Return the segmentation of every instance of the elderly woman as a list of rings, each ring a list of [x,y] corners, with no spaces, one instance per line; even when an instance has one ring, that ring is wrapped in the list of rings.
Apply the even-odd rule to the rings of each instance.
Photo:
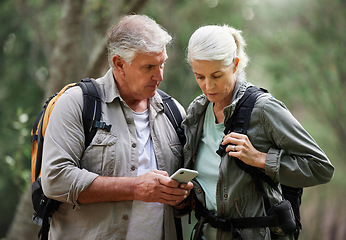
[[[187,141],[184,149],[185,161],[185,167],[194,169],[199,172],[195,182],[194,195],[195,210],[198,221],[194,229],[194,239],[294,239],[294,230],[286,231],[282,221],[279,226],[264,222],[265,216],[270,214],[266,208],[266,198],[272,208],[277,203],[272,212],[284,207],[282,195],[282,185],[297,188],[306,187],[326,183],[332,179],[334,168],[325,154],[307,132],[292,115],[282,102],[276,99],[268,93],[263,93],[257,98],[252,111],[246,135],[234,132],[224,135],[225,127],[232,116],[237,105],[247,89],[253,85],[246,81],[244,70],[248,62],[248,58],[244,51],[245,43],[240,31],[228,26],[220,26],[212,25],[202,27],[196,30],[190,38],[188,46],[188,61],[192,68],[196,81],[203,93],[192,102],[187,111],[187,117],[183,124]],[[251,166],[254,172],[267,176],[270,180],[263,180],[263,176],[255,178],[252,173],[244,170],[237,161],[241,162],[243,166]],[[220,155],[215,152],[221,144],[225,149],[225,153]],[[292,212],[289,207],[288,221],[295,223],[294,215],[292,221]]]

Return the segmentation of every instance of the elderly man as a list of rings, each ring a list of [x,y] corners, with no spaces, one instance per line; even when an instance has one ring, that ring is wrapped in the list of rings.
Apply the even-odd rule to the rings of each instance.
[[[151,18],[141,15],[130,15],[122,18],[108,33],[108,58],[111,69],[102,77],[96,80],[102,101],[102,121],[112,125],[111,131],[98,130],[90,145],[84,150],[84,133],[82,119],[83,98],[81,89],[77,87],[70,88],[61,96],[52,113],[46,133],[43,152],[42,183],[44,193],[50,198],[63,202],[53,216],[49,235],[51,239],[177,239],[173,208],[186,198],[192,188],[192,182],[182,185],[168,177],[180,166],[182,159],[182,148],[177,134],[165,114],[161,97],[156,91],[163,78],[164,63],[167,59],[166,46],[173,38]],[[184,117],[185,113],[181,105],[175,101]]]

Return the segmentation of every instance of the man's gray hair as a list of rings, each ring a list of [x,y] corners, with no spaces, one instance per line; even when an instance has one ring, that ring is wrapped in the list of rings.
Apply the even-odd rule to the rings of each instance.
[[[220,61],[226,66],[231,66],[234,62],[235,57],[239,57],[239,62],[237,72],[239,73],[244,71],[249,59],[244,50],[246,43],[241,35],[241,31],[226,25],[222,26],[214,25],[208,25],[198,28],[192,35],[189,41],[188,48],[187,61],[190,63],[195,60]]]
[[[129,63],[131,63],[136,53],[160,53],[164,50],[165,46],[171,42],[172,38],[163,27],[158,24],[152,19],[147,16],[143,15],[127,15],[119,20],[119,21],[116,25],[109,29],[108,34],[107,46],[108,52],[108,60],[110,67],[114,67],[112,62],[112,58],[114,55],[118,55],[124,60]]]

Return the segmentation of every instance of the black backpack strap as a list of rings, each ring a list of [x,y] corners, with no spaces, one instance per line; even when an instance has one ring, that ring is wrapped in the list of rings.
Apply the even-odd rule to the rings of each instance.
[[[252,111],[255,103],[258,97],[262,94],[266,92],[267,92],[267,90],[258,88],[254,86],[249,86],[251,87],[248,87],[243,96],[239,101],[237,104],[233,114],[231,118],[227,121],[225,130],[224,131],[225,135],[231,132],[232,131],[237,132],[235,133],[247,134],[247,129],[249,124]]]
[[[36,135],[37,141],[37,152],[35,170],[35,179],[39,179],[38,178],[41,172],[42,160],[43,139],[42,130],[42,124],[39,125],[38,135]],[[43,123],[45,108],[39,115],[37,119],[39,123],[40,122]]]
[[[234,132],[243,134],[247,134],[247,128],[249,124],[252,111],[255,103],[258,97],[268,90],[258,88],[254,86],[249,86],[246,90],[244,94],[237,104],[233,113],[226,123],[224,134],[226,135],[233,131]],[[216,151],[218,155],[222,156],[225,152],[227,145],[221,145],[220,143],[219,149]]]
[[[176,132],[181,143],[181,144],[185,144],[186,139],[183,131],[181,127],[181,123],[183,120],[182,116],[177,106],[172,97],[163,91],[159,89],[157,89],[157,91],[160,95],[162,99],[164,106],[164,111],[169,120],[173,126]],[[177,234],[177,238],[178,240],[183,239],[182,227],[181,220],[180,218],[174,218],[176,229]]]
[[[38,125],[40,122],[42,115],[44,112],[45,111],[41,111],[41,112],[37,117],[33,125],[31,139],[32,143],[33,142],[38,140],[38,135],[36,133],[38,126]]]
[[[244,94],[237,104],[234,111],[232,116],[228,120],[224,132],[225,135],[231,133],[229,132],[234,132],[247,135],[247,130],[250,120],[252,111],[256,101],[259,96],[265,92],[268,92],[264,89],[261,89],[254,86],[249,86],[246,90]],[[242,161],[237,158],[233,158],[238,166],[240,168],[251,175],[252,178],[258,192],[263,196],[265,207],[267,211],[270,209],[270,203],[267,195],[264,190],[262,185],[262,181],[267,182],[271,187],[280,192],[276,185],[269,176],[268,176],[260,170],[256,168],[246,164]],[[220,145],[219,150],[218,148],[217,153],[221,156],[225,154],[225,150],[226,146]]]
[[[194,237],[192,233],[190,240],[191,239],[196,240],[202,240],[203,232],[203,225],[207,223],[212,227],[224,231],[228,231],[232,232],[233,238],[236,239],[242,239],[239,229],[253,228],[276,227],[280,225],[280,216],[274,214],[272,215],[256,217],[232,218],[225,218],[219,217],[213,212],[209,210],[204,206],[202,204],[196,197],[195,199],[195,211],[196,217],[198,221],[194,228]]]
[[[56,211],[60,204],[61,203],[57,201],[52,199],[47,198],[47,202],[46,206],[42,220],[42,226],[38,234],[38,239],[43,240],[48,240],[50,225],[52,214],[53,213]]]
[[[157,91],[160,95],[162,99],[164,106],[164,111],[174,128],[177,133],[177,134],[182,145],[184,145],[186,140],[185,137],[184,132],[181,127],[181,123],[183,120],[182,116],[177,106],[172,97],[163,91],[159,89],[157,89]]]
[[[225,130],[225,134],[233,131],[238,133],[247,134],[247,130],[250,120],[252,110],[257,99],[261,94],[268,92],[268,91],[264,89],[260,89],[254,86],[252,86],[247,89],[242,98],[237,105],[234,113],[228,123]],[[271,178],[267,175],[261,170],[246,164],[242,161],[236,158],[235,159],[236,163],[241,169],[250,174],[255,184],[257,191],[263,196],[266,212],[271,208],[268,196],[265,191],[263,187],[262,182],[266,182],[271,188],[280,193],[278,187]],[[297,230],[295,233],[295,239],[297,239],[301,228],[300,218],[299,207],[301,203],[301,198],[303,189],[290,187],[281,184],[283,198],[287,200],[291,203],[294,214],[296,221],[297,226]]]
[[[85,148],[90,145],[92,140],[95,135],[98,128],[103,129],[107,131],[110,131],[112,125],[108,125],[104,122],[100,121],[101,117],[101,101],[96,85],[97,84],[95,80],[90,78],[82,79],[82,81],[77,83],[76,85],[80,86],[83,92],[83,114],[82,112],[85,137]]]
[[[294,234],[294,239],[297,240],[298,240],[300,232],[301,228],[302,230],[302,225],[300,219],[300,207],[302,200],[301,200],[303,192],[303,188],[298,188],[290,187],[285,185],[281,185],[283,195],[284,199],[286,199],[291,203],[294,214],[296,220],[297,228],[296,232]]]
[[[246,135],[251,116],[252,111],[256,102],[257,98],[265,92],[267,92],[266,90],[258,88],[254,86],[249,86],[242,97],[237,104],[233,114],[231,118],[227,122],[225,130],[225,134],[232,132],[240,133]],[[270,177],[260,170],[256,168],[246,164],[242,161],[236,158],[234,158],[237,164],[241,169],[250,174],[255,184],[257,190],[263,197],[266,210],[267,211],[271,208],[270,203],[267,195],[262,185],[262,181],[264,181],[277,191],[280,193],[279,189]]]

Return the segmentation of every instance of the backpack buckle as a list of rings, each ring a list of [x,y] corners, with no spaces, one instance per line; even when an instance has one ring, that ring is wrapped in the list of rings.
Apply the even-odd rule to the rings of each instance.
[[[92,126],[96,128],[103,129],[107,131],[108,132],[110,132],[110,130],[112,126],[111,124],[107,125],[105,122],[99,121],[93,121],[93,122]]]

